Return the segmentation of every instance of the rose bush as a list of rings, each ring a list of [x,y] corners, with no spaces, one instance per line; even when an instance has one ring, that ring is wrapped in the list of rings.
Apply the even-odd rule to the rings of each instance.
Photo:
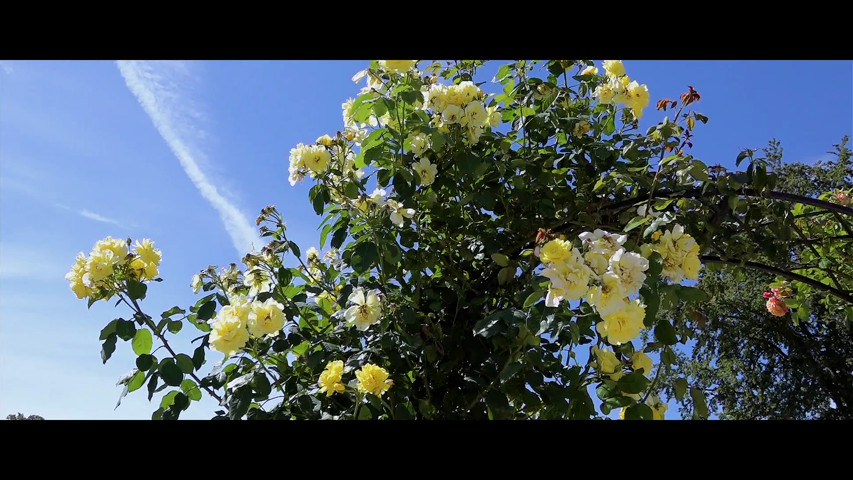
[[[68,276],[74,294],[91,302],[116,296],[132,310],[132,318],[112,320],[101,332],[104,362],[114,350],[117,338],[132,341],[137,366],[124,382],[126,393],[146,385],[149,397],[168,388],[152,418],[175,418],[205,391],[221,403],[217,416],[235,419],[412,418],[589,419],[617,408],[626,419],[660,419],[667,409],[658,396],[668,386],[681,398],[689,389],[697,418],[705,418],[703,392],[675,374],[671,385],[661,385],[661,370],[679,372],[674,347],[691,339],[691,328],[658,314],[662,307],[684,309],[700,316],[705,292],[685,284],[721,262],[770,271],[791,284],[786,310],[773,306],[773,315],[795,311],[802,296],[820,296],[828,308],[845,309],[853,319],[850,266],[826,260],[851,252],[850,207],[829,198],[805,198],[774,191],[775,175],[753,151],[743,151],[736,161],[750,160],[744,172],[708,166],[688,153],[693,129],[708,118],[692,109],[701,97],[692,87],[677,100],[661,99],[655,109],[669,114],[645,132],[637,131],[637,120],[649,109],[649,87],[631,79],[620,61],[604,61],[602,76],[591,61],[517,61],[497,68],[495,93],[487,93],[478,76],[482,61],[430,62],[373,61],[353,78],[367,83],[355,98],[343,102],[343,130],[290,150],[289,184],[312,179],[309,200],[321,220],[319,247],[331,246],[323,256],[312,248],[304,261],[299,246],[288,239],[284,220],[274,207],[264,208],[256,222],[268,244],[242,259],[246,267],[210,268],[193,277],[191,287],[206,294],[187,311],[174,306],[156,321],[141,309],[147,282],[156,279],[160,255],[149,241],[137,242],[134,253],[127,252],[130,242],[102,239],[89,257],[79,256]],[[802,269],[761,264],[763,253],[810,236],[839,237],[838,242],[801,245]],[[174,352],[167,339],[187,321],[202,333],[192,355]],[[158,359],[150,352],[153,336],[165,345],[168,355]],[[225,358],[206,369],[211,349]]]

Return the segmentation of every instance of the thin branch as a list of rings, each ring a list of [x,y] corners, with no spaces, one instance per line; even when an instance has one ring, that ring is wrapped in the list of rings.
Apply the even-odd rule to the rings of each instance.
[[[801,282],[826,291],[839,298],[844,300],[853,305],[853,296],[850,292],[846,292],[822,283],[818,281],[802,275],[775,267],[748,261],[743,262],[735,260],[724,260],[717,256],[704,255],[699,258],[704,263],[719,263],[737,265],[744,267],[760,270],[778,275],[788,279]]]
[[[156,330],[156,327],[148,315],[144,314],[135,299],[129,297],[133,305],[132,307],[140,316],[144,320],[146,324],[162,343],[165,348],[167,349],[174,359],[177,359],[177,353],[173,350],[164,336]],[[221,403],[222,401],[221,397],[208,387],[204,386],[203,388],[214,398]],[[201,380],[193,371],[188,374],[196,381],[199,386],[201,386]],[[123,296],[121,298],[127,303]]]

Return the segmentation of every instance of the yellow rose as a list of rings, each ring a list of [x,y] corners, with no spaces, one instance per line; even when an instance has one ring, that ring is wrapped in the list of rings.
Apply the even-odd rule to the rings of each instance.
[[[471,101],[465,108],[465,115],[467,118],[467,123],[470,125],[481,126],[488,121],[487,116],[487,112],[482,101]]]
[[[427,187],[433,183],[437,174],[437,166],[430,163],[428,159],[422,158],[419,162],[415,162],[412,166],[413,170],[418,173],[420,180],[420,184]]]
[[[635,299],[625,304],[622,309],[608,315],[602,316],[603,321],[596,324],[596,329],[610,344],[617,345],[628,342],[639,335],[640,330],[644,327],[643,321],[645,316],[645,305],[641,304],[639,299]]]
[[[343,361],[338,360],[338,361],[329,362],[324,370],[320,375],[318,383],[320,387],[319,393],[326,393],[327,397],[332,395],[335,393],[340,393],[345,390],[345,386],[341,383],[341,379],[344,367]]]
[[[642,114],[642,109],[648,105],[649,101],[649,92],[646,85],[640,85],[635,81],[633,81],[626,86],[626,90],[624,103],[631,109],[633,114],[636,119],[640,119]]]
[[[283,305],[275,301],[271,298],[269,298],[263,303],[256,301],[251,304],[251,309],[247,316],[247,325],[250,335],[257,338],[264,336],[264,335],[277,336],[280,332],[284,325]]]
[[[120,239],[114,239],[110,236],[96,242],[92,252],[101,252],[107,250],[112,251],[115,257],[120,261],[126,257],[128,252],[127,247],[127,242]]]
[[[592,66],[588,66],[579,74],[582,75],[595,75],[598,73],[598,69],[596,67]]]
[[[587,302],[596,309],[597,313],[602,316],[611,314],[625,307],[627,294],[625,289],[622,284],[621,280],[615,273],[606,273],[601,278],[601,284],[590,287],[586,295]]]
[[[613,77],[617,77],[625,75],[624,66],[620,60],[604,60],[603,65],[604,69],[607,75]]]
[[[326,170],[331,160],[331,156],[330,152],[321,146],[316,146],[313,148],[309,147],[309,151],[305,159],[305,164],[308,169],[315,173],[321,173]]]
[[[395,72],[405,72],[411,69],[417,62],[417,60],[379,60],[378,62],[380,66],[383,70]]]
[[[597,86],[593,93],[593,96],[596,97],[601,104],[610,104],[613,102],[614,92],[609,84],[605,83]]]
[[[632,367],[635,372],[642,368],[643,370],[643,375],[649,379],[652,375],[652,360],[641,350],[633,353],[631,356]]]
[[[88,260],[84,254],[81,251],[76,257],[75,262],[72,266],[70,271],[66,274],[65,279],[69,281],[70,287],[79,300],[80,299],[87,297],[93,293],[93,290],[83,283],[83,276],[87,273],[86,268]]]
[[[216,320],[211,327],[209,339],[209,343],[212,348],[223,353],[227,356],[231,356],[244,347],[249,339],[249,333],[244,322],[238,316],[222,312],[228,307],[224,307],[222,311],[217,315]]]
[[[94,250],[87,260],[86,267],[86,271],[89,281],[93,286],[113,274],[113,267],[119,262],[119,258],[114,254],[112,250],[106,249]]]
[[[329,135],[325,134],[324,135],[318,138],[315,143],[328,147],[332,145],[334,140],[329,136]]]
[[[393,381],[388,379],[389,373],[384,369],[372,364],[366,364],[363,368],[355,373],[358,380],[357,389],[363,393],[371,393],[377,396],[381,396],[386,391],[393,385]]]
[[[571,242],[560,239],[554,239],[542,246],[540,250],[540,258],[543,263],[556,263],[564,261],[571,257],[573,247]]]
[[[694,254],[688,254],[684,259],[682,266],[684,273],[685,278],[694,280],[698,279],[699,271],[702,265],[698,255]]]
[[[593,346],[592,349],[596,359],[598,368],[603,375],[607,375],[614,381],[619,380],[623,375],[621,363],[612,351],[599,349],[597,346]]]

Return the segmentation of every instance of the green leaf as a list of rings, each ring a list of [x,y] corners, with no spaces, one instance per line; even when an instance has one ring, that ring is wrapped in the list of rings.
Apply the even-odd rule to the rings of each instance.
[[[634,405],[627,408],[624,415],[625,420],[650,420],[654,417],[651,409],[647,404],[639,403]]]
[[[136,363],[137,368],[141,371],[148,371],[153,364],[155,359],[152,355],[148,354],[142,354],[137,357],[135,364]]]
[[[111,334],[115,332],[117,323],[119,319],[115,319],[110,322],[102,329],[100,333],[99,340],[105,340]]]
[[[127,391],[132,392],[140,388],[143,384],[145,379],[145,375],[144,371],[138,370],[128,382],[127,385]]]
[[[314,210],[317,215],[321,215],[323,213],[325,206],[325,199],[324,195],[319,191],[312,199],[312,205]]]
[[[196,370],[200,369],[204,363],[205,357],[204,345],[197,347],[194,351],[192,359],[193,365]]]
[[[457,160],[459,168],[465,173],[469,175],[478,175],[478,171],[485,166],[479,157],[469,154],[461,155]]]
[[[677,363],[677,358],[675,354],[672,350],[667,348],[661,352],[660,357],[661,362],[665,365],[673,365]]]
[[[101,355],[102,361],[104,365],[115,350],[116,346],[117,337],[115,333],[110,333],[107,337],[102,346]]]
[[[652,218],[648,216],[644,216],[642,217],[634,217],[626,226],[623,231],[627,233],[637,227],[646,223]]]
[[[673,383],[673,387],[675,396],[677,400],[682,401],[688,385],[686,379],[682,378],[677,378]]]
[[[649,262],[649,266],[646,272],[647,277],[652,281],[656,282],[662,271],[662,264],[663,260],[661,256],[658,252],[653,252],[648,258]]]
[[[193,361],[188,355],[181,353],[176,356],[176,363],[178,367],[182,372],[188,374],[193,372],[194,366]]]
[[[151,350],[153,342],[151,332],[147,329],[143,328],[136,331],[131,344],[133,350],[136,355],[148,354]]]
[[[368,420],[372,419],[372,414],[371,410],[367,406],[363,404],[359,406],[359,410],[357,418],[359,420]]]
[[[523,304],[523,308],[526,309],[530,307],[536,303],[541,299],[543,294],[545,291],[541,289],[537,289],[526,298]]]
[[[621,392],[632,394],[638,394],[645,390],[649,383],[649,380],[642,374],[637,372],[633,372],[623,376],[617,381],[617,386]]]
[[[127,280],[127,293],[129,297],[133,300],[137,300],[144,299],[146,294],[147,289],[147,285],[141,282],[133,280]]]
[[[167,325],[167,327],[168,331],[174,334],[178,333],[182,328],[182,322],[178,320],[174,320],[176,321],[169,321]]]
[[[148,400],[151,400],[158,386],[159,374],[154,373],[149,380],[147,385],[148,395]]]
[[[118,319],[116,326],[116,335],[120,338],[125,341],[130,340],[135,337],[136,331],[136,327],[133,321],[128,320]]]
[[[331,248],[340,248],[346,238],[348,225],[345,225],[341,227],[334,231],[332,236],[331,243]]]
[[[356,273],[363,273],[369,270],[377,260],[378,254],[376,246],[373,242],[368,241],[364,241],[355,246],[350,262],[353,269]]]
[[[161,400],[160,405],[160,409],[164,410],[173,404],[175,396],[180,392],[176,390],[173,390],[164,395]]]
[[[176,365],[172,359],[167,359],[160,367],[160,374],[166,384],[170,386],[179,386],[183,378],[183,373],[180,368]]]
[[[675,330],[668,320],[660,320],[654,330],[654,335],[657,340],[666,345],[674,345],[677,341],[676,334]]]
[[[202,397],[201,392],[197,385],[192,379],[186,379],[181,382],[180,387],[181,391],[191,400],[195,401],[199,401]]]
[[[266,375],[260,373],[256,373],[251,382],[251,385],[256,394],[255,397],[259,399],[267,397],[271,392],[271,386],[269,380]]]
[[[167,318],[173,316],[171,315],[180,314],[184,314],[185,312],[186,311],[177,306],[175,306],[164,312],[161,315],[162,318]]]
[[[708,413],[707,405],[704,393],[701,389],[695,387],[691,387],[690,394],[694,404],[694,419],[707,419]]]
[[[498,273],[498,284],[503,285],[509,282],[514,278],[516,271],[516,267],[503,267]]]
[[[677,296],[681,299],[688,302],[703,302],[709,300],[710,297],[702,290],[698,288],[694,287],[689,287],[681,286],[676,292]]]
[[[500,375],[500,381],[503,383],[507,381],[517,374],[522,368],[522,364],[519,362],[514,362],[507,365],[504,369]]]
[[[216,302],[212,301],[208,301],[199,307],[196,317],[197,321],[204,321],[208,320],[213,317],[214,312],[216,307]]]
[[[653,283],[654,288],[650,288],[647,284],[641,288],[640,293],[643,298],[643,302],[646,306],[645,311],[644,326],[649,327],[655,324],[655,320],[660,306],[660,296],[658,292],[656,283]]]
[[[301,257],[301,252],[298,246],[295,242],[289,240],[288,244],[295,257]]]
[[[491,256],[492,260],[497,264],[502,267],[507,267],[509,263],[509,259],[506,255],[499,253],[492,253]]]

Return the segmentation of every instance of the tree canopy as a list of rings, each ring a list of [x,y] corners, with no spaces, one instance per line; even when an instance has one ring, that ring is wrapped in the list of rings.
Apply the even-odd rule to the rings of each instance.
[[[804,300],[807,317],[775,318],[768,312],[762,295],[775,280],[773,275],[761,272],[746,272],[735,267],[727,267],[717,272],[703,274],[697,286],[709,294],[710,298],[702,307],[703,315],[694,322],[679,310],[672,313],[695,330],[696,345],[683,355],[685,374],[709,393],[709,407],[722,418],[745,419],[826,419],[853,418],[853,335],[850,322],[842,311],[831,311],[814,296]],[[799,163],[781,164],[782,148],[774,140],[764,152],[772,170],[779,178],[779,190],[800,195],[817,196],[826,191],[849,192],[852,187],[850,151],[845,137],[835,148],[833,160],[809,165]],[[797,249],[779,250],[775,257],[763,259],[764,263],[791,268],[797,257]],[[815,237],[797,243],[822,244],[823,248],[832,247],[838,240],[829,235],[822,238]],[[825,257],[835,261],[850,257],[844,252],[842,257]],[[688,406],[683,413],[690,415]]]

